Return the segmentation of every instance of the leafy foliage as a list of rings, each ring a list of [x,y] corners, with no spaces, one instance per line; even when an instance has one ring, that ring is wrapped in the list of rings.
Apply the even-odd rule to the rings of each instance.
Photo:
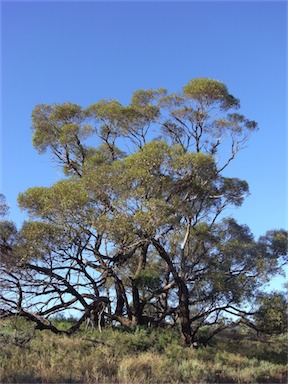
[[[274,333],[279,334],[283,333],[287,331],[288,321],[287,301],[285,297],[282,293],[274,293],[267,294],[262,294],[258,299],[259,306],[258,310],[254,316],[255,320],[255,324],[257,328],[262,332],[270,334]]]

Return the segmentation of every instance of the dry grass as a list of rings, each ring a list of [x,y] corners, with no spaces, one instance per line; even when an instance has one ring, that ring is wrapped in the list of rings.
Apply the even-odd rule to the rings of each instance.
[[[257,351],[250,349],[253,356],[249,356],[249,341],[244,341],[242,347],[243,353],[241,353],[241,343],[235,346],[236,352],[226,349],[223,341],[217,346],[204,348],[196,350],[183,347],[177,335],[173,332],[159,333],[142,330],[134,333],[127,333],[114,330],[106,330],[101,334],[95,332],[88,335],[79,334],[73,337],[57,336],[45,331],[37,333],[35,337],[23,347],[18,346],[11,340],[2,337],[0,352],[0,383],[121,383],[125,384],[186,383],[286,383],[285,347],[283,344],[281,353],[276,356],[283,361],[268,361],[255,356]],[[259,356],[263,355],[264,351],[259,349]]]

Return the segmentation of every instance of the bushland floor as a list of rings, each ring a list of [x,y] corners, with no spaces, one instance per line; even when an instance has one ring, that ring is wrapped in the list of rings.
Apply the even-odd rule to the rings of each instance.
[[[37,331],[30,340],[29,328],[13,330],[6,324],[2,322],[0,326],[0,383],[121,383],[125,384],[184,383],[287,383],[287,350],[285,344],[285,336],[269,337],[264,340],[246,335],[240,337],[227,335],[218,336],[211,345],[197,349],[184,347],[180,339],[178,332],[171,330],[158,331],[154,330],[136,329],[133,333],[115,329],[104,329],[102,333],[92,330],[87,333],[81,332],[71,337],[63,335],[54,335],[47,331]]]

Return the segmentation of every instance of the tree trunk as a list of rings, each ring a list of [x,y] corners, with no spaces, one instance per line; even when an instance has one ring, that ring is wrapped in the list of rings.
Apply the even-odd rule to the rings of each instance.
[[[166,262],[178,288],[179,308],[179,316],[181,327],[181,331],[185,341],[186,345],[189,346],[192,344],[192,337],[190,316],[189,309],[189,292],[184,280],[179,275],[170,257],[163,247],[159,242],[159,241],[154,239],[153,244],[157,250],[160,256]]]
[[[133,306],[133,314],[135,319],[135,323],[140,325],[141,323],[142,314],[143,310],[143,305],[141,305],[140,301],[139,292],[138,288],[133,280],[131,278],[132,288]]]
[[[183,281],[179,281],[177,285],[178,285],[179,289],[178,288],[179,306],[179,316],[181,327],[181,331],[185,341],[186,346],[191,346],[192,342],[192,338],[191,325],[189,307],[189,295],[188,290],[186,285]]]

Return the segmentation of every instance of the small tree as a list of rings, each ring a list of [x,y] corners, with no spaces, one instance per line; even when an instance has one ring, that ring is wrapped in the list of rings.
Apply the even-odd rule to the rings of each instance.
[[[287,331],[288,317],[287,304],[287,300],[283,293],[275,292],[268,294],[262,294],[258,299],[258,303],[259,307],[257,311],[254,316],[255,328],[259,331],[264,333],[273,334],[279,334],[283,333]]]

